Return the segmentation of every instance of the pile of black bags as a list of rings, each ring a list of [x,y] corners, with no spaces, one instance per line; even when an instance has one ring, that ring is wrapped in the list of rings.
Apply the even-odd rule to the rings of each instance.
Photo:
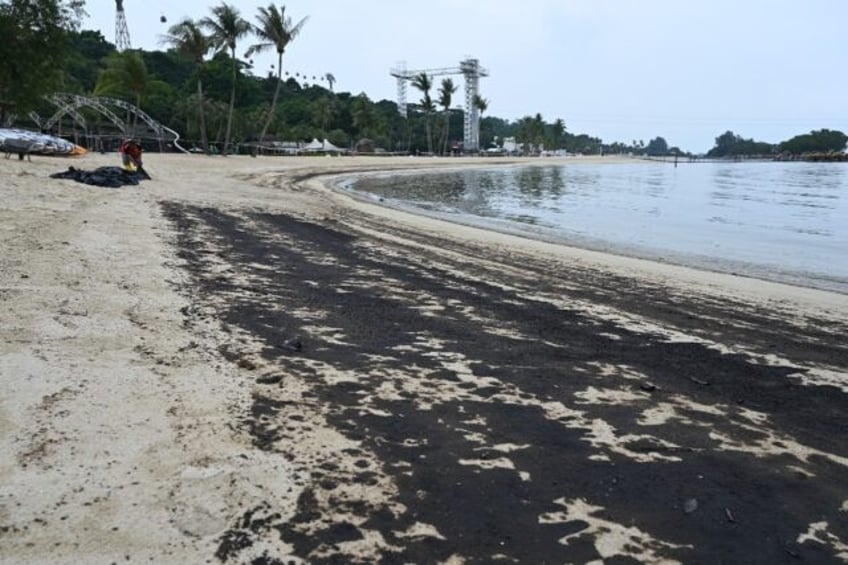
[[[50,178],[69,179],[86,184],[107,187],[116,188],[128,185],[138,185],[141,180],[149,180],[150,176],[142,168],[134,172],[130,172],[120,167],[114,166],[110,166],[100,167],[92,171],[77,169],[71,166],[67,171],[53,174]]]

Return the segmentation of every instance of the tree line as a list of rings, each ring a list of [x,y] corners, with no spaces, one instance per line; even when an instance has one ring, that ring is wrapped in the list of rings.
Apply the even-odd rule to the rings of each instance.
[[[401,116],[395,101],[373,101],[364,93],[334,92],[335,78],[330,71],[308,76],[284,71],[284,52],[306,26],[309,16],[294,21],[286,15],[285,6],[259,7],[252,24],[233,6],[225,2],[213,7],[205,17],[185,19],[169,27],[161,37],[162,50],[133,49],[120,52],[99,31],[79,30],[84,0],[3,0],[0,4],[0,31],[11,40],[0,43],[0,124],[13,114],[21,122],[32,109],[45,116],[55,111],[41,96],[56,91],[120,98],[131,102],[205,151],[212,145],[228,152],[235,143],[326,139],[339,147],[352,147],[363,138],[388,151],[443,154],[462,149],[464,110],[451,107],[458,87],[449,77],[437,85],[426,73],[413,78],[411,85],[421,93],[421,99],[410,106],[408,117]],[[548,123],[538,114],[513,121],[485,115],[490,101],[478,95],[472,102],[481,116],[479,147],[486,148],[513,138],[522,152],[533,153],[545,148],[598,154],[603,143],[598,137],[568,132],[562,118]],[[253,74],[252,56],[266,50],[275,50],[278,60],[266,77]],[[89,122],[108,127],[96,114]],[[33,22],[42,22],[42,29],[37,29]]]
[[[811,154],[841,154],[844,150],[848,141],[848,135],[840,131],[825,129],[819,129],[806,134],[797,135],[788,140],[774,144],[746,139],[728,130],[716,138],[714,147],[707,153],[708,157],[722,158],[727,157],[752,157],[756,156],[773,157],[784,155],[793,156]]]
[[[336,92],[334,74],[325,70],[308,75],[284,70],[285,49],[308,27],[308,15],[293,21],[282,4],[258,8],[251,21],[226,1],[209,9],[208,15],[183,20],[169,27],[161,37],[161,50],[128,50],[121,52],[98,31],[79,30],[85,0],[0,0],[0,124],[6,124],[14,115],[21,124],[32,109],[44,116],[56,111],[42,97],[56,91],[121,98],[134,104],[206,152],[213,147],[228,153],[240,144],[325,139],[340,147],[352,148],[365,139],[365,146],[395,152],[446,154],[462,149],[464,110],[451,107],[458,88],[449,77],[437,84],[425,73],[410,81],[421,97],[403,117],[394,101],[373,101],[364,93]],[[659,136],[649,141],[605,143],[594,135],[569,133],[562,118],[546,121],[539,113],[512,120],[485,115],[490,101],[478,95],[472,102],[481,116],[479,148],[500,147],[513,140],[515,151],[526,154],[563,150],[571,153],[681,155],[685,153]],[[716,138],[710,157],[841,151],[845,145],[844,133],[820,130],[774,145],[744,139],[729,131]],[[276,62],[265,76],[254,75],[253,56],[264,51],[276,52]],[[95,114],[89,121],[101,129],[109,126]]]

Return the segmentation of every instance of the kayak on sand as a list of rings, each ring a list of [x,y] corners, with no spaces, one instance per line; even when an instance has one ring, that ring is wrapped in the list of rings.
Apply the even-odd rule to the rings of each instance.
[[[16,128],[0,128],[0,147],[7,155],[13,153],[72,156],[86,154],[86,149],[59,137]]]

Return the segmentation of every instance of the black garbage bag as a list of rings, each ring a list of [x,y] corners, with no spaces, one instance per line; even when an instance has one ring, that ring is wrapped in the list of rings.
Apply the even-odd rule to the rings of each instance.
[[[120,167],[114,166],[110,166],[100,167],[92,171],[81,170],[72,166],[66,171],[52,174],[50,178],[69,179],[86,184],[107,187],[116,188],[128,185],[138,185],[141,180],[149,180],[150,178],[143,169],[135,172],[130,172]]]

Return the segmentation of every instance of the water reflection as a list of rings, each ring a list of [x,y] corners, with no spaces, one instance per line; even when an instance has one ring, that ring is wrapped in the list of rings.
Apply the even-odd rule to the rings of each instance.
[[[782,171],[785,180],[784,185],[803,189],[807,187],[814,186],[820,191],[824,193],[837,191],[845,185],[846,168],[842,165],[837,163],[827,164],[798,163],[796,167],[788,167]]]
[[[393,201],[466,216],[495,218],[549,232],[565,239],[579,238],[627,247],[769,265],[800,272],[815,272],[848,279],[848,164],[774,163],[688,164],[677,167],[639,162],[634,164],[539,166],[374,178],[356,182],[355,189],[374,193]]]
[[[670,186],[666,176],[666,169],[657,167],[648,171],[645,180],[646,193],[653,197],[659,197],[663,195]]]

